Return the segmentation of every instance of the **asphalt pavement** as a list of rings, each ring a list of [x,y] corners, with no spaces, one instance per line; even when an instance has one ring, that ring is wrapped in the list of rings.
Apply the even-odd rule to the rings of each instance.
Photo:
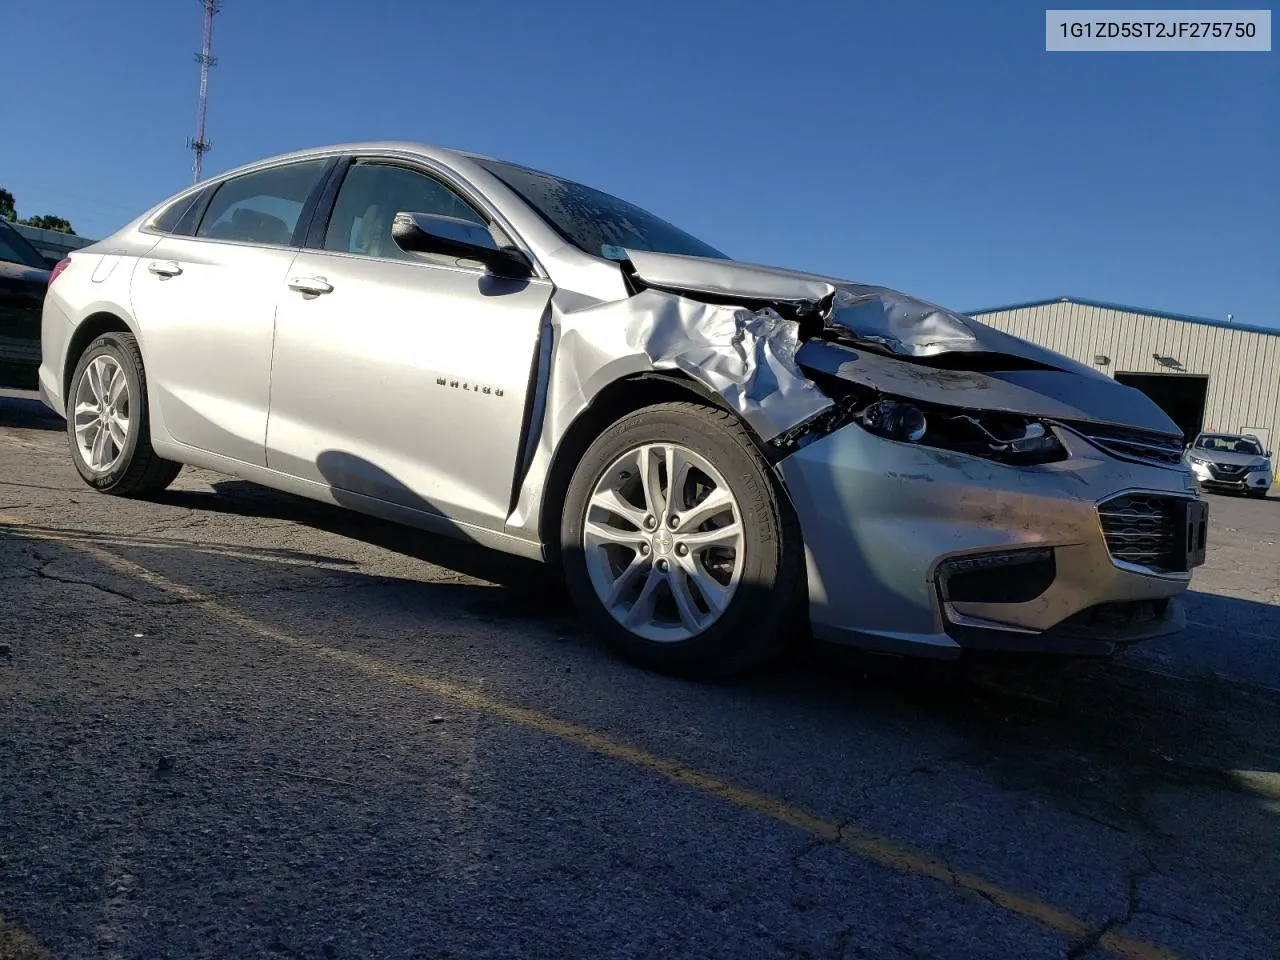
[[[31,399],[0,398],[0,957],[557,958],[1275,958],[1280,953],[1280,502],[1212,497],[1209,562],[1195,574],[1187,632],[1102,662],[991,658],[951,666],[819,652],[735,684],[695,684],[652,675],[613,660],[585,634],[555,575],[539,566],[189,468],[156,503],[111,499],[85,487],[69,461],[63,424]]]

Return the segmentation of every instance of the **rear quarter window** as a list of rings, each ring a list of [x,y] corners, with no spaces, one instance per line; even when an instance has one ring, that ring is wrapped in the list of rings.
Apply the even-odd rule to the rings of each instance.
[[[188,236],[193,233],[200,213],[214,187],[207,187],[172,201],[163,207],[144,224],[144,228],[152,232]]]

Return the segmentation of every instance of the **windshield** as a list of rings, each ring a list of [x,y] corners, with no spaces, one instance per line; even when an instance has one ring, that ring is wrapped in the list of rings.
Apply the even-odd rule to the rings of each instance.
[[[5,221],[0,220],[0,260],[17,263],[41,269],[48,269],[48,264],[35,248],[20,234]]]
[[[1196,442],[1196,448],[1210,451],[1254,455],[1262,455],[1262,450],[1259,444],[1252,438],[1217,435],[1201,435]]]
[[[589,254],[613,260],[623,259],[622,248],[730,260],[726,255],[652,214],[630,203],[589,187],[516,165],[487,159],[476,159],[479,164],[501,180],[531,206],[566,240]]]

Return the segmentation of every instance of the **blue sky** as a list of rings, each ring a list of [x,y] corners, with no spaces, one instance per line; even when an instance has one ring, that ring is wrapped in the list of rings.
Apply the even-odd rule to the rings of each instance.
[[[268,155],[312,145],[368,138],[415,139],[494,155],[568,176],[643,205],[737,258],[830,273],[896,287],[962,310],[1066,294],[1280,327],[1280,53],[1045,53],[1043,5],[1006,2],[928,4],[729,0],[446,3],[423,0],[227,0],[215,23],[206,174]],[[20,214],[62,214],[83,234],[97,238],[191,181],[187,139],[195,128],[201,7],[197,0],[0,0],[1,184],[16,195]]]

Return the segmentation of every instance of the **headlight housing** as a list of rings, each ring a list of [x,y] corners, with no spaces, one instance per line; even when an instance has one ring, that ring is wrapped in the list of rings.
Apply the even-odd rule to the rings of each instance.
[[[861,422],[870,431],[886,438],[914,443],[920,441],[928,431],[928,422],[923,412],[914,404],[892,400],[880,400],[871,404],[862,412]]]
[[[1013,414],[971,411],[931,406],[896,398],[880,398],[856,411],[853,419],[870,432],[887,439],[944,449],[1012,464],[1043,464],[1067,459],[1068,454],[1051,425],[1034,418]]]

